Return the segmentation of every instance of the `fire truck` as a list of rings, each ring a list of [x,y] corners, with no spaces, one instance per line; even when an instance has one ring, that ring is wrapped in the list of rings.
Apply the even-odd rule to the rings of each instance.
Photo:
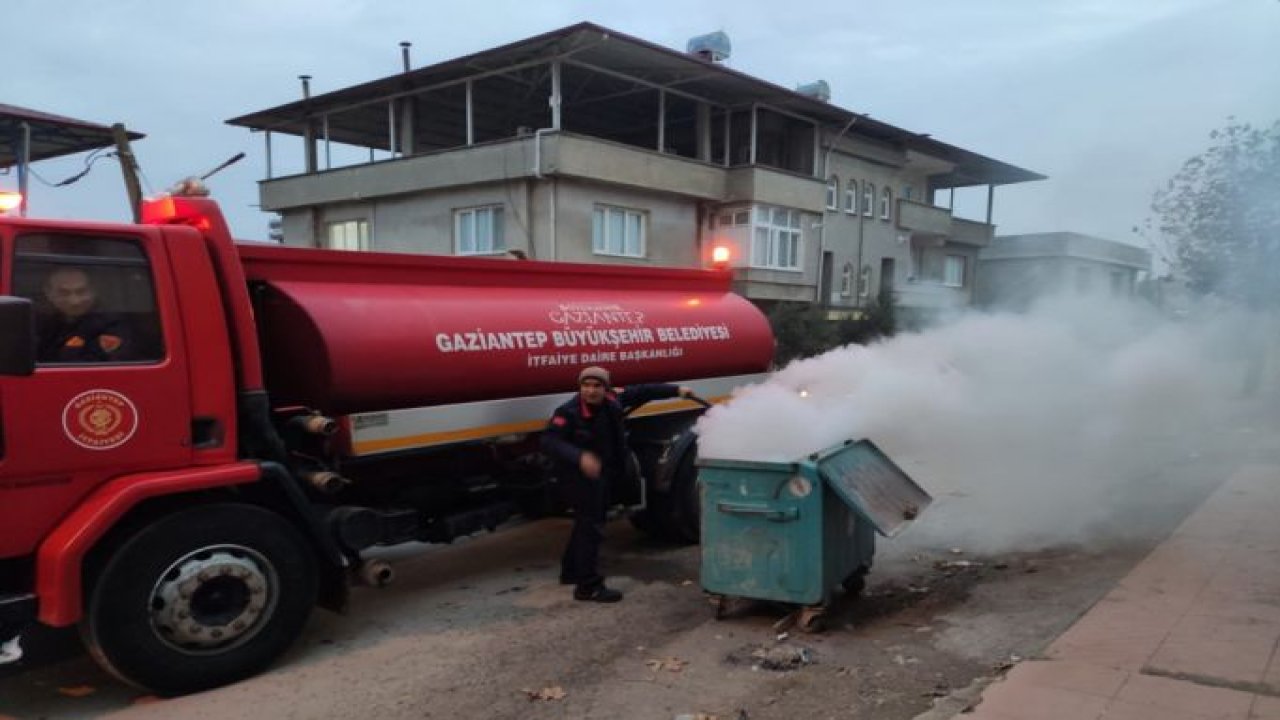
[[[387,583],[393,570],[367,554],[371,548],[410,542],[442,542],[562,508],[556,478],[537,441],[553,409],[572,392],[582,366],[606,365],[617,383],[676,382],[714,403],[767,370],[775,344],[766,320],[752,304],[731,292],[728,272],[325,250],[233,241],[217,204],[208,197],[173,195],[146,202],[137,225],[0,218],[0,643],[11,642],[31,622],[53,627],[77,625],[92,655],[118,678],[160,694],[179,694],[234,682],[267,668],[297,637],[314,606],[342,611],[352,582]],[[641,528],[696,541],[699,520],[693,424],[705,407],[679,398],[648,404],[629,417],[630,469],[610,491]],[[55,291],[79,287],[80,312],[98,314],[95,333],[67,331]]]

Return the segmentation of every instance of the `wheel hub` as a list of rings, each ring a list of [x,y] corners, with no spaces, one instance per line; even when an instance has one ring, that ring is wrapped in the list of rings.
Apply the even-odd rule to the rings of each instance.
[[[150,611],[151,624],[161,638],[180,649],[191,651],[222,649],[248,639],[260,629],[262,619],[274,601],[270,591],[273,585],[270,566],[255,552],[239,546],[220,546],[191,552],[170,566],[153,588]]]

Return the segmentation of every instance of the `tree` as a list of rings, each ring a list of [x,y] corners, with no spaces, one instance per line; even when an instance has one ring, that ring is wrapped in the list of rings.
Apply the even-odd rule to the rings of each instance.
[[[1176,175],[1156,194],[1152,205],[1153,217],[1146,222],[1146,233],[1172,271],[1195,293],[1215,296],[1256,309],[1280,310],[1280,121],[1264,129],[1230,119],[1225,127],[1210,133],[1212,145],[1204,152],[1186,161]]]

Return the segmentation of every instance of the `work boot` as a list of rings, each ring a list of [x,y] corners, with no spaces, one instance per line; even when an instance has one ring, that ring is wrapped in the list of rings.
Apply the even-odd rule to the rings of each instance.
[[[581,601],[589,601],[605,603],[611,603],[620,601],[623,597],[622,593],[616,590],[609,588],[602,583],[589,586],[578,586],[574,592],[574,599]]]

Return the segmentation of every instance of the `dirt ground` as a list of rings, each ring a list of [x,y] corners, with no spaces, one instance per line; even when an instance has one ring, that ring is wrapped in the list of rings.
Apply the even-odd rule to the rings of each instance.
[[[918,546],[907,536],[882,542],[864,595],[837,598],[823,634],[775,631],[786,609],[742,603],[721,621],[698,584],[699,550],[651,543],[621,521],[612,524],[605,554],[607,570],[627,599],[613,606],[575,602],[556,580],[556,561],[569,524],[559,519],[529,523],[448,546],[388,550],[399,579],[385,590],[357,589],[348,616],[316,611],[299,643],[270,672],[236,685],[184,698],[161,700],[140,694],[99,671],[67,633],[28,637],[29,657],[17,666],[0,667],[0,717],[33,718],[565,718],[874,718],[886,720],[950,716],[977,689],[1017,661],[1035,656],[1114,584],[1238,465],[1261,453],[1274,457],[1278,447],[1251,427],[1185,453],[1172,447],[1167,462],[1134,480],[1151,486],[1140,507],[1118,508],[1114,519],[1128,539],[1096,547],[1077,546],[997,556],[976,556],[960,548]]]

